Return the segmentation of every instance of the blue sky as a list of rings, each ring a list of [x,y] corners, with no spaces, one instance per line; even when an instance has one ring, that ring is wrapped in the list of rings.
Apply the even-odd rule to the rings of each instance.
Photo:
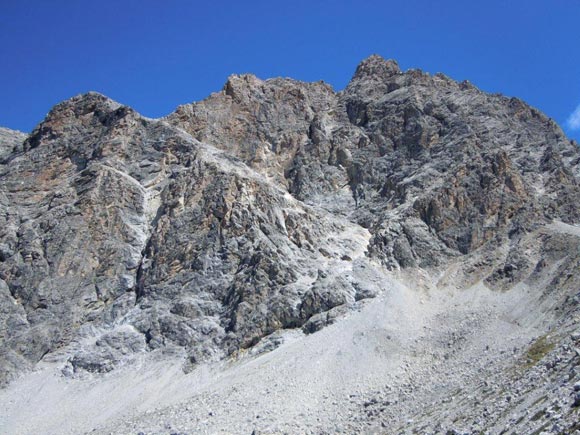
[[[229,74],[251,72],[262,78],[287,76],[306,81],[325,80],[339,90],[346,85],[359,61],[373,53],[397,60],[403,69],[420,68],[432,73],[442,72],[458,80],[468,79],[483,90],[520,97],[556,120],[571,137],[580,138],[580,108],[577,122],[566,123],[580,103],[580,0],[482,1],[478,2],[433,0],[365,1],[171,1],[128,0],[106,1],[60,0],[44,1],[0,0],[0,125],[29,132],[54,104],[79,93],[96,90],[153,118],[170,113],[177,105],[201,99],[221,88]]]

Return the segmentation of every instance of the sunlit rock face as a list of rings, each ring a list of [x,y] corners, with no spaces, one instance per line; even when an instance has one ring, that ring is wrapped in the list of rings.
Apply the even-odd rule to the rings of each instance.
[[[459,288],[483,280],[491,289],[506,291],[527,280],[540,280],[544,269],[566,265],[572,270],[570,240],[531,239],[528,235],[555,221],[580,224],[579,151],[554,122],[520,100],[482,92],[469,83],[413,70],[402,72],[396,62],[373,55],[359,65],[349,85],[339,93],[323,82],[305,83],[283,78],[263,80],[251,75],[232,75],[221,90],[200,102],[183,105],[163,119],[150,119],[97,93],[82,94],[55,106],[29,136],[0,128],[0,379],[5,382],[44,359],[62,360],[64,374],[106,372],[144,352],[164,352],[181,355],[186,369],[200,362],[218,360],[253,345],[277,330],[297,327],[313,333],[357,300],[374,297],[384,289],[374,272],[406,273],[417,269],[435,275],[456,266],[455,283]],[[546,291],[557,283],[545,283]]]

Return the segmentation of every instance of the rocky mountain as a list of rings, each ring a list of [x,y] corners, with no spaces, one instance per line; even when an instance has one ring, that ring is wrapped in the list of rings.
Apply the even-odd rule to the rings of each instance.
[[[28,389],[52,381],[37,405],[44,408],[72,384],[78,393],[70,408],[91,418],[71,423],[70,432],[178,433],[164,421],[169,414],[188,433],[263,433],[536,433],[575,433],[580,402],[579,332],[580,150],[551,119],[518,99],[484,93],[471,84],[417,70],[401,71],[396,62],[375,55],[361,62],[345,90],[336,93],[326,82],[307,83],[281,78],[262,80],[250,74],[230,76],[222,90],[199,102],[184,105],[163,119],[150,119],[97,93],[82,94],[55,106],[30,135],[0,129],[0,378],[6,405],[0,423],[9,433],[32,433],[40,423],[21,411]],[[113,410],[94,411],[95,400],[107,403],[107,382],[161,365],[196,392],[188,396],[173,383],[164,385],[176,397],[142,407],[129,397]],[[79,400],[88,390],[88,382],[100,382],[104,393],[83,406]],[[260,388],[281,390],[280,401],[258,399]],[[251,403],[271,411],[265,418],[245,415]],[[222,419],[202,420],[208,402]],[[62,411],[46,407],[43,429],[56,434],[45,419]],[[149,394],[140,387],[123,385],[133,396]],[[223,404],[238,393],[239,403]],[[198,389],[211,384],[214,394]],[[219,370],[205,379],[205,370]]]

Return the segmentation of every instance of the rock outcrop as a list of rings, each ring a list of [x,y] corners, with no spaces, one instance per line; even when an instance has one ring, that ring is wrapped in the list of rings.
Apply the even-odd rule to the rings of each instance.
[[[0,127],[0,161],[15,151],[16,147],[23,143],[27,136],[26,134],[19,131],[11,130],[6,128]]]

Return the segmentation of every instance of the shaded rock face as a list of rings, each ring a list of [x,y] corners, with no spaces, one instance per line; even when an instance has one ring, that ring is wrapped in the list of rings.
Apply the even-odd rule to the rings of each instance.
[[[182,106],[164,119],[152,120],[95,92],[75,97],[56,106],[29,136],[0,129],[0,375],[2,381],[52,355],[64,355],[70,371],[108,371],[137,353],[157,350],[182,352],[190,363],[222,358],[279,329],[305,326],[310,332],[321,314],[381,291],[380,283],[371,284],[360,270],[367,268],[443,270],[455,262],[485,257],[476,277],[503,291],[539,272],[526,260],[527,233],[555,220],[571,224],[579,223],[579,151],[554,122],[518,99],[486,94],[466,82],[460,84],[440,74],[433,76],[414,69],[403,73],[395,62],[372,56],[360,64],[346,89],[338,93],[325,83],[305,83],[280,78],[263,81],[251,75],[231,76],[221,91],[200,102]]]

